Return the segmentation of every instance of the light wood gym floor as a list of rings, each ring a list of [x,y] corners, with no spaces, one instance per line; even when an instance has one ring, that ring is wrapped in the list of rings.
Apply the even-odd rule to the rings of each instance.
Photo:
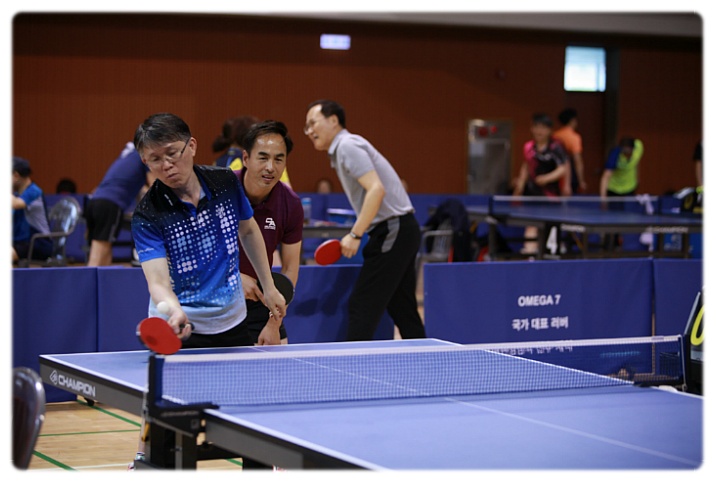
[[[47,404],[45,418],[28,470],[76,471],[99,470],[117,470],[126,471],[136,452],[139,434],[140,417],[99,403],[89,406],[81,396],[74,401]],[[197,465],[199,470],[242,470],[241,458],[225,460],[201,461]],[[422,303],[422,286],[418,286],[419,311],[422,318],[424,314]],[[401,338],[396,328],[395,339]],[[418,284],[423,284],[420,276]]]
[[[136,451],[139,434],[140,420],[137,416],[98,403],[90,407],[81,397],[74,401],[46,404],[46,417],[28,470],[72,471],[95,470],[117,470],[126,471]],[[242,468],[240,459],[203,461],[198,463],[198,469],[238,470]]]

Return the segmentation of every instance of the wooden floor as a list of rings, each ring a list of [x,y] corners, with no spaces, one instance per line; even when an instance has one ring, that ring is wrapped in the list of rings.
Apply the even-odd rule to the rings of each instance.
[[[76,401],[47,404],[45,420],[28,470],[50,470],[55,471],[82,470],[117,470],[126,471],[136,452],[140,425],[139,417],[101,404],[90,406],[80,398]],[[241,459],[200,461],[197,468],[204,470],[242,470]]]
[[[98,403],[90,407],[81,397],[75,401],[47,404],[45,420],[28,470],[78,471],[97,470],[117,470],[126,471],[136,452],[139,434],[140,418],[129,413]],[[225,460],[202,461],[197,464],[200,470],[242,470],[241,458]],[[418,295],[419,313],[423,318],[422,276],[418,276]],[[395,339],[400,339],[400,335],[396,328]]]
[[[95,470],[119,470],[126,471],[136,452],[139,434],[140,417],[99,403],[89,406],[81,396],[75,401],[47,403],[45,418],[28,470],[80,471]],[[241,458],[224,460],[200,461],[197,467],[201,470],[242,470]],[[395,339],[401,339],[396,328]],[[423,310],[421,305],[419,311],[423,316]]]

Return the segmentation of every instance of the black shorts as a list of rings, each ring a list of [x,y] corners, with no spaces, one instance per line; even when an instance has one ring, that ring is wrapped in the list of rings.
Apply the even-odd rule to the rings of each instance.
[[[182,341],[182,348],[208,348],[223,347],[246,346],[253,346],[254,344],[249,334],[247,327],[247,323],[244,321],[238,325],[222,333],[206,335],[194,333],[186,340]]]
[[[268,309],[263,303],[251,300],[246,300],[247,310],[247,316],[244,322],[248,327],[249,333],[254,343],[258,343],[258,339],[261,332],[265,326],[269,318],[270,311]],[[281,340],[287,339],[287,333],[282,322],[279,331]]]
[[[90,242],[93,240],[102,241],[114,242],[119,235],[122,225],[123,216],[124,214],[120,206],[111,201],[104,199],[90,199],[87,204],[85,211],[85,216],[87,227],[87,237]]]

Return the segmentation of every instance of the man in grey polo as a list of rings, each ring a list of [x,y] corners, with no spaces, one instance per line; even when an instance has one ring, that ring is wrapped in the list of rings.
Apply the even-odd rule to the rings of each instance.
[[[327,151],[347,197],[357,216],[351,232],[341,239],[342,255],[350,259],[357,253],[363,236],[367,234],[369,238],[362,252],[364,263],[349,300],[349,314],[348,341],[371,340],[386,308],[403,338],[425,338],[425,331],[417,307],[415,261],[421,239],[420,227],[414,215],[414,209],[399,177],[388,161],[363,137],[350,133],[345,126],[345,113],[341,105],[332,100],[317,100],[308,106],[304,131],[316,150]]]

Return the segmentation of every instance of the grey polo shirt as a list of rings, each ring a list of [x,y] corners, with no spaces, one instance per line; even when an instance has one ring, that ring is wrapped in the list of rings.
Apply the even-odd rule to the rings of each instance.
[[[334,138],[328,151],[331,161],[331,167],[335,169],[344,190],[352,207],[357,214],[361,212],[366,192],[357,180],[370,171],[375,170],[385,189],[385,195],[379,211],[371,223],[369,229],[386,219],[414,212],[414,208],[407,193],[404,188],[398,175],[387,159],[364,138],[343,129]]]

